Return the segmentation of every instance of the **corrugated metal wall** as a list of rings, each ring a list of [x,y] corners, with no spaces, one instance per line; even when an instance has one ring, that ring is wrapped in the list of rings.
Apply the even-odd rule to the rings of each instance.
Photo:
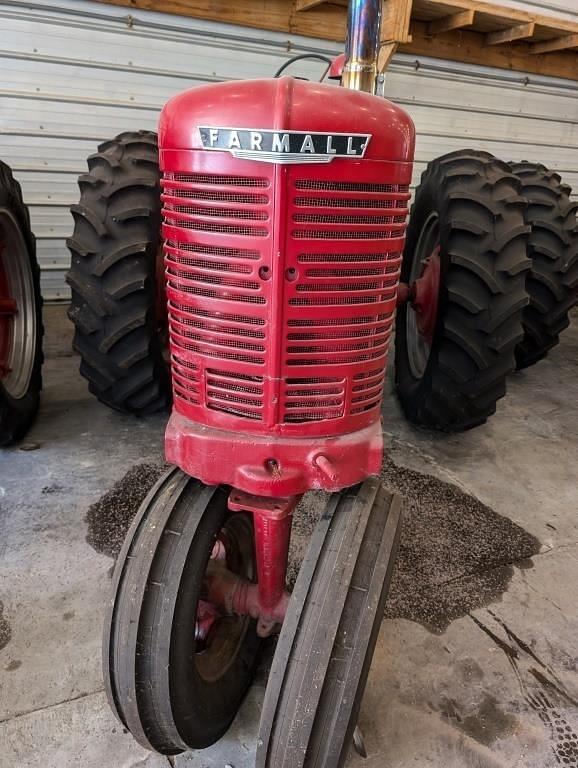
[[[578,0],[501,0],[501,4],[509,7],[550,16],[554,16],[565,19],[575,21],[578,16]]]
[[[76,176],[85,170],[85,160],[97,143],[127,129],[154,128],[162,104],[175,93],[191,85],[227,79],[269,76],[291,54],[307,51],[339,52],[335,43],[261,31],[158,14],[135,12],[130,19],[125,9],[74,0],[22,2],[0,2],[0,157],[12,165],[30,207],[43,273],[43,289],[46,298],[68,298],[64,277],[69,257],[64,241],[73,228],[68,206],[78,198]],[[411,112],[418,130],[415,182],[429,159],[463,146],[485,149],[505,159],[532,159],[541,161],[560,171],[566,180],[578,190],[578,84],[421,58],[398,56],[387,75],[387,94]],[[305,65],[293,71],[316,78],[319,65]]]

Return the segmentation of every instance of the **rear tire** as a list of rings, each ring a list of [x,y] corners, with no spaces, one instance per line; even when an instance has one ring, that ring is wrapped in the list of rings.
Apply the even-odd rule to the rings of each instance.
[[[526,256],[527,227],[524,221],[524,201],[520,194],[520,182],[507,165],[488,153],[471,150],[460,150],[436,159],[424,170],[411,212],[400,280],[410,283],[417,275],[415,260],[428,256],[418,252],[422,233],[430,224],[432,217],[437,217],[437,240],[441,270],[437,317],[430,347],[423,359],[423,368],[417,373],[412,361],[412,306],[405,304],[398,308],[395,341],[395,376],[398,396],[407,418],[417,425],[449,432],[465,430],[483,423],[496,409],[496,403],[506,393],[506,377],[515,367],[514,350],[522,338],[522,313],[529,300],[524,287],[530,262]]]
[[[351,743],[382,618],[396,555],[401,527],[401,498],[387,491],[377,478],[371,477],[361,485],[333,495],[328,508],[315,529],[293,591],[273,661],[262,710],[256,759],[256,768],[341,768]]]
[[[198,608],[203,595],[203,580],[215,541],[222,531],[227,538],[227,568],[250,580],[256,576],[252,522],[248,514],[227,512],[228,490],[223,487],[209,487],[173,468],[160,479],[144,501],[128,533],[115,567],[113,595],[105,621],[103,645],[103,665],[105,685],[110,705],[118,718],[143,747],[169,755],[210,746],[224,734],[233,719],[252,680],[260,644],[254,620],[248,617],[226,616],[218,619],[209,631],[207,645],[199,648],[196,639]]]
[[[517,175],[522,185],[522,194],[527,200],[525,218],[531,229],[528,244],[528,253],[532,263],[525,283],[530,301],[523,314],[524,337],[516,348],[516,364],[518,369],[523,369],[543,359],[559,340],[559,335],[569,324],[569,311],[576,305],[578,298],[578,230],[576,216],[577,204],[570,201],[571,188],[562,183],[559,175],[540,164],[525,162],[509,163],[513,173]]]
[[[166,409],[170,401],[170,382],[165,355],[166,310],[161,299],[161,286],[157,284],[157,265],[161,244],[160,176],[156,133],[145,131],[121,134],[113,140],[103,143],[88,160],[89,172],[79,177],[80,203],[71,207],[75,222],[74,233],[67,243],[71,253],[71,266],[66,278],[73,291],[69,315],[75,326],[74,346],[81,356],[80,372],[88,380],[90,391],[102,402],[118,410],[136,414],[144,414]]]
[[[0,446],[7,446],[21,439],[31,426],[38,410],[42,385],[41,371],[42,361],[42,303],[40,287],[40,271],[36,256],[35,238],[31,231],[29,213],[23,201],[21,189],[8,166],[0,161],[0,300],[17,300],[17,313],[13,315],[6,309],[0,317]]]

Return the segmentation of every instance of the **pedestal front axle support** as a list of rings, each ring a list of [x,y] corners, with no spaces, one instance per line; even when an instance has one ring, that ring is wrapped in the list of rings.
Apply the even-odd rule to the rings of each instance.
[[[292,515],[300,497],[270,498],[251,495],[232,489],[228,502],[229,509],[233,512],[249,512],[253,514],[258,582],[254,584],[227,569],[214,550],[212,560],[214,566],[208,568],[205,578],[205,596],[210,604],[220,606],[227,613],[251,616],[257,620],[257,634],[262,637],[270,636],[276,624],[283,622],[290,596],[285,586]]]

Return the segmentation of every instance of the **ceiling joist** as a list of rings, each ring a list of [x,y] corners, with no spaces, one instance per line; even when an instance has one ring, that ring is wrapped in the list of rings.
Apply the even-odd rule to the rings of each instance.
[[[430,22],[427,28],[427,33],[431,35],[435,35],[469,26],[474,24],[475,12],[472,8],[454,13],[450,15],[441,17]]]
[[[485,40],[486,45],[493,45],[504,44],[519,40],[530,38],[533,36],[535,28],[535,22],[526,22],[524,23],[515,25],[499,31],[487,33]]]
[[[530,54],[544,54],[578,47],[578,33],[563,36],[549,40],[532,44],[530,48]]]

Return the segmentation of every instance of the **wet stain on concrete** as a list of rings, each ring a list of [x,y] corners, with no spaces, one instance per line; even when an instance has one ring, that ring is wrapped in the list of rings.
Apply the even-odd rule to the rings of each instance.
[[[134,466],[106,493],[87,510],[86,520],[88,527],[87,542],[98,552],[116,559],[130,524],[140,505],[150,489],[166,469],[165,464],[143,463]]]
[[[552,751],[557,763],[568,768],[578,768],[578,734],[570,722],[575,721],[578,708],[578,701],[567,689],[551,667],[542,661],[531,645],[518,636],[505,622],[492,611],[488,610],[488,614],[497,626],[493,630],[478,617],[470,616],[472,620],[504,653],[514,672],[524,699],[529,707],[535,711],[549,731],[552,742]]]
[[[68,621],[72,619],[75,615],[75,611],[68,611],[63,614],[63,620]]]
[[[484,671],[474,659],[467,657],[468,658],[458,659],[455,663],[455,667],[463,681],[467,683],[480,682],[484,677]]]
[[[517,723],[516,717],[501,710],[496,699],[489,694],[485,694],[477,710],[473,713],[466,715],[462,713],[460,705],[452,699],[442,699],[439,708],[440,713],[463,732],[480,743],[488,746],[498,739],[512,734],[515,730]]]
[[[4,609],[3,604],[0,600],[0,651],[7,646],[11,639],[12,633],[10,624],[4,615],[3,611]]]
[[[436,634],[442,633],[452,621],[499,599],[508,587],[516,566],[526,568],[531,566],[531,557],[541,549],[539,541],[520,527],[456,486],[429,475],[396,465],[392,460],[385,458],[381,476],[387,486],[404,497],[404,519],[399,552],[386,608],[386,617],[413,620]],[[295,512],[291,546],[288,581],[293,583],[313,529],[326,504],[327,494],[307,494]]]
[[[22,666],[22,662],[19,660],[12,660],[5,668],[8,672],[17,670],[18,669]]]
[[[456,486],[425,474],[396,465],[392,460],[385,459],[381,476],[387,486],[404,496],[404,523],[398,557],[386,610],[386,617],[408,619],[419,623],[434,633],[442,633],[452,621],[497,600],[506,589],[513,574],[514,563],[528,567],[529,558],[540,550],[540,542],[520,527]],[[165,464],[147,463],[136,465],[99,500],[89,508],[87,515],[89,529],[87,540],[99,552],[116,558],[131,521],[149,490],[166,468]],[[293,584],[313,530],[327,503],[328,494],[316,492],[305,495],[294,515],[287,584]]]
[[[418,622],[434,633],[442,633],[452,621],[467,614],[471,610],[485,606],[499,599],[508,586],[513,574],[513,566],[528,559],[539,551],[540,545],[537,539],[517,525],[454,485],[414,470],[398,466],[389,459],[385,459],[381,475],[386,485],[404,496],[404,521],[398,557],[386,610],[386,617],[403,618]]]

